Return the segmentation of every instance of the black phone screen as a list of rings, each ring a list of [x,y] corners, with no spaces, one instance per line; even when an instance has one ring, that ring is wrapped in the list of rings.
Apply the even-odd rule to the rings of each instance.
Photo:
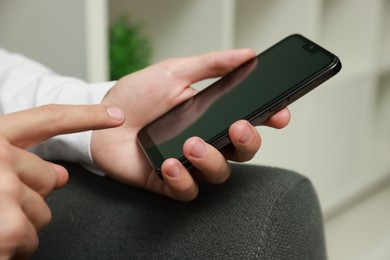
[[[154,166],[158,170],[164,160],[168,158],[176,158],[187,164],[182,152],[183,143],[192,136],[197,136],[216,147],[225,145],[228,138],[228,129],[231,124],[240,119],[246,119],[253,123],[260,123],[272,115],[272,109],[283,104],[284,106],[293,101],[291,97],[295,94],[303,95],[339,70],[334,68],[338,60],[333,54],[300,35],[293,35],[284,39],[208,87],[189,100],[181,104],[141,130],[138,135],[138,141]]]

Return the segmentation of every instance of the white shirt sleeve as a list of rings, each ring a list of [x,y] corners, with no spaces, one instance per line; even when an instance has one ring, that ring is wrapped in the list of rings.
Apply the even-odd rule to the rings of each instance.
[[[96,104],[100,103],[105,94],[111,89],[115,82],[109,82],[89,84],[79,79],[70,77],[60,76],[44,66],[21,55],[10,53],[4,50],[0,49],[0,114],[5,114],[47,104]],[[89,169],[97,173],[102,174],[94,165],[90,151],[91,131],[78,133],[56,136],[41,144],[30,149],[46,160],[63,160],[80,163]]]

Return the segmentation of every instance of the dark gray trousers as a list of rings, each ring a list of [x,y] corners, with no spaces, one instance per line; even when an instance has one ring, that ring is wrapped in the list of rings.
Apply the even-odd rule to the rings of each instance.
[[[200,184],[200,193],[197,199],[189,203],[178,202],[146,191],[129,187],[106,177],[95,176],[77,165],[69,164],[65,165],[70,173],[70,181],[66,187],[53,193],[48,201],[53,213],[52,223],[40,233],[40,247],[31,259],[259,259],[326,259],[322,217],[316,194],[309,180],[293,172],[275,168],[244,165],[232,165],[233,175],[225,184],[219,185]]]

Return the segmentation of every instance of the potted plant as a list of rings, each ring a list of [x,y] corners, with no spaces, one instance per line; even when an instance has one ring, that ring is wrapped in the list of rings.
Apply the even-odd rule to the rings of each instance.
[[[142,32],[142,26],[140,23],[134,24],[129,23],[127,17],[122,16],[111,25],[109,31],[109,51],[110,73],[110,80],[116,80],[125,75],[143,68],[150,64],[152,54],[152,50],[150,41]]]

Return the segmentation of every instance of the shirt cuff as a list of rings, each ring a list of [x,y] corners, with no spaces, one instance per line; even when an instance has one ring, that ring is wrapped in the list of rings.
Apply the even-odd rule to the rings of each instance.
[[[79,133],[80,143],[83,143],[81,149],[87,156],[87,160],[81,163],[82,166],[88,170],[98,175],[102,176],[107,175],[94,163],[91,151],[91,147],[92,131],[88,131],[86,132],[76,133],[76,135]],[[99,104],[110,90],[114,86],[116,82],[106,82],[102,83],[93,83],[88,86],[96,91],[93,96],[92,101],[91,99],[92,104]]]
[[[63,160],[80,164],[85,168],[94,173],[100,175],[105,175],[105,173],[96,166],[93,160],[90,147],[91,145],[92,131],[85,131],[76,133],[56,136],[40,144],[29,149],[30,150],[46,160]],[[73,102],[75,101],[64,102],[60,101],[55,103],[68,104],[99,104],[110,89],[114,86],[115,82],[107,82],[103,83],[96,83],[78,87],[79,95],[84,95],[88,97],[86,102]],[[68,96],[68,100],[72,91],[78,92],[74,89],[68,88],[66,92],[61,94]]]

